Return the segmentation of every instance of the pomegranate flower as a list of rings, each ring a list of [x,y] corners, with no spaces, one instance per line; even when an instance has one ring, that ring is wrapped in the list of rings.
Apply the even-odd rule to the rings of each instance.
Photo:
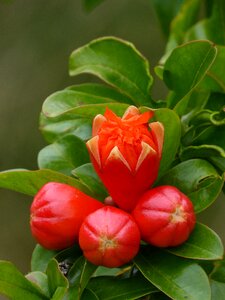
[[[91,159],[95,169],[108,191],[113,200],[118,206],[124,210],[129,211],[133,210],[139,197],[153,184],[157,177],[163,145],[164,129],[163,125],[159,122],[155,122],[148,124],[149,120],[154,114],[150,111],[141,114],[135,106],[130,106],[121,118],[114,114],[111,110],[107,109],[104,115],[98,115],[94,118],[92,131],[93,137],[87,143],[87,147],[89,151]]]

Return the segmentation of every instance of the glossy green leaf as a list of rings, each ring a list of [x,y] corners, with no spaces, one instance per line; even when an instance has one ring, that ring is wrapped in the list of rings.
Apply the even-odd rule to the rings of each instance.
[[[48,279],[46,274],[39,271],[34,271],[36,272],[31,272],[29,273],[25,276],[27,279],[35,284],[42,290],[43,294],[45,294],[47,298],[50,298],[50,295],[48,285]]]
[[[222,111],[214,111],[207,109],[203,109],[199,111],[191,118],[190,123],[190,125],[193,125],[197,126],[201,124],[203,124],[219,126],[225,125],[225,111],[221,110]],[[222,106],[221,107],[222,109]]]
[[[215,145],[201,145],[199,146],[193,146],[185,147],[182,151],[180,155],[181,160],[187,160],[193,158],[208,158],[211,156],[220,156],[225,158],[225,152],[222,148]]]
[[[180,117],[181,115],[181,120],[184,125],[185,126],[193,116],[194,115],[203,109],[207,102],[210,95],[209,91],[203,90],[199,90],[196,88],[190,93],[186,95],[175,105],[174,110]]]
[[[211,290],[212,293],[211,300],[225,300],[225,283],[218,282],[213,280],[210,280]]]
[[[76,168],[72,171],[72,175],[82,183],[82,184],[87,185],[92,194],[92,198],[93,197],[100,200],[104,200],[108,195],[107,191],[96,173],[92,164],[90,163],[88,163]]]
[[[94,292],[97,295],[98,299],[105,300],[122,300],[126,299],[127,300],[138,299],[146,295],[157,292],[157,288],[147,281],[144,277],[139,275],[134,277],[124,279],[108,276],[97,277],[92,279],[91,280],[88,285],[87,288]],[[83,297],[82,296],[82,300],[88,300],[87,298]]]
[[[58,140],[52,144],[47,146],[40,151],[38,155],[38,164],[40,169],[49,169],[57,171],[62,173],[66,175],[71,175],[71,171],[75,168],[90,161],[88,151],[86,146],[84,142],[79,138],[72,135],[68,135]]]
[[[55,93],[51,95],[44,101],[42,111],[43,109],[43,111],[47,117],[54,117],[67,113],[72,109],[76,107],[95,103],[100,103],[115,102],[111,99],[108,99],[111,101],[106,101],[106,99],[101,97],[96,96],[89,94],[76,91],[67,89],[63,90]]]
[[[45,139],[48,143],[52,143],[59,139],[60,138],[68,134],[70,134],[74,135],[83,140],[86,140],[90,138],[92,129],[91,128],[92,124],[92,120],[88,117],[84,118],[75,117],[67,114],[68,115],[62,115],[61,117],[53,118],[49,118],[45,117],[43,113],[40,116],[40,128],[41,132]]]
[[[175,158],[178,148],[180,144],[181,128],[180,120],[176,113],[175,112],[171,110],[166,108],[161,108],[163,109],[157,109],[155,112],[155,120],[162,122],[165,131],[163,149],[162,158],[160,164],[160,168],[158,178],[160,178],[163,173],[167,170],[172,163]]]
[[[225,125],[221,126],[208,126],[200,128],[195,128],[195,130],[193,138],[191,139],[191,143],[194,145],[207,144],[212,145],[216,145],[224,149],[225,149]],[[183,141],[185,141],[185,137],[184,136]]]
[[[56,255],[57,251],[54,251],[48,250],[42,247],[41,245],[37,244],[32,254],[31,263],[31,270],[32,272],[36,271],[45,272],[48,264],[51,259]]]
[[[210,17],[202,20],[200,21],[188,31],[186,35],[185,40],[196,40],[207,39],[211,41],[216,44],[221,44],[221,45],[225,44],[225,18],[224,14],[225,8],[225,4],[223,0],[215,0],[213,1],[208,1],[208,2],[207,6],[212,5],[212,11]]]
[[[49,182],[58,182],[67,184],[73,186],[77,188],[85,193],[90,194],[90,190],[85,186],[75,179],[57,172],[50,170],[42,170],[32,171],[26,170],[17,169],[13,170],[0,172],[0,187],[12,190],[18,192],[26,194],[32,196],[34,196],[43,185]]]
[[[141,272],[150,282],[167,295],[173,299],[180,300],[187,300],[185,299],[194,300],[211,300],[211,293],[209,284],[208,279],[205,273],[202,268],[198,265],[186,259],[181,258],[173,255],[162,250],[148,247],[139,252],[135,259],[135,263],[137,267]]]
[[[12,263],[4,261],[0,261],[0,294],[2,294],[6,296],[10,299],[21,300],[27,299],[32,300],[41,300],[41,299],[45,300],[49,299],[36,284],[33,283],[26,279],[23,274],[19,272],[15,266]]]
[[[185,161],[179,164],[168,171],[164,175],[159,181],[158,185],[163,185],[167,184],[170,185],[175,186],[179,189],[185,194],[189,196],[193,203],[196,214],[205,209],[213,203],[216,199],[220,193],[223,186],[224,179],[219,175],[215,169],[210,163],[205,160],[199,159],[190,159],[192,160]]]
[[[132,104],[132,100],[128,97],[117,90],[109,86],[104,84],[94,83],[82,83],[84,84],[69,86],[67,89],[78,92],[86,94],[90,99],[94,100],[90,103],[100,103],[99,100],[101,101],[105,100],[105,102],[116,102],[127,103]]]
[[[55,117],[66,116],[68,113],[68,116],[69,120],[73,114],[73,118],[91,119],[89,118],[93,119],[97,114],[104,114],[106,108],[113,110],[116,114],[121,115],[122,115],[129,105],[128,104],[116,103],[106,103],[104,104],[96,104],[82,105],[74,108],[69,111],[69,113],[66,112],[60,113],[57,115],[55,111],[48,111],[47,108],[49,107],[43,107],[43,113],[47,116],[52,118]]]
[[[97,268],[98,267],[94,265],[87,261],[84,257],[85,256],[81,256],[81,257],[77,259],[71,268],[69,272],[67,277],[70,284],[70,287],[67,294],[66,299],[67,300],[79,300],[81,296],[91,277]]]
[[[63,300],[66,292],[67,290],[67,288],[65,287],[57,287],[57,288],[54,293],[51,299],[52,300]]]
[[[221,259],[223,255],[224,250],[222,242],[218,235],[212,230],[203,224],[197,223],[194,230],[191,234],[188,240],[183,244],[177,247],[169,248],[168,251],[176,255],[187,258],[195,259],[212,260]]]
[[[136,49],[132,44],[116,38],[110,37],[106,37],[94,40],[88,44],[74,51],[71,55],[69,62],[69,67],[70,75],[74,76],[83,73],[91,73],[114,87],[122,93],[131,98],[136,105],[145,105],[150,104],[151,99],[149,95],[150,90],[153,80],[149,72],[149,66],[147,61]]]
[[[68,113],[76,107],[92,104],[110,103],[121,102],[128,103],[132,104],[132,102],[129,98],[115,90],[109,87],[103,85],[97,84],[84,84],[82,85],[72,86],[64,90],[55,93],[51,95],[44,101],[42,110],[47,117],[55,117],[63,114]]]
[[[201,85],[202,88],[210,90],[214,92],[220,92],[225,93],[225,76],[223,70],[223,68],[221,68],[221,65],[224,65],[225,61],[225,47],[217,45],[217,50],[218,50],[216,59],[215,60],[210,69],[208,70],[207,75],[202,82]]]
[[[165,64],[163,76],[165,82],[169,89],[174,91],[176,95],[170,103],[168,103],[169,107],[174,107],[177,103],[180,100],[187,94],[193,91],[193,90],[201,81],[204,77],[211,66],[216,56],[217,52],[215,45],[208,41],[193,41],[176,48],[173,51],[167,60]]]
[[[58,296],[57,297],[55,296],[59,294],[61,296],[63,290],[63,295],[64,295],[69,285],[68,281],[64,275],[62,273],[59,268],[57,261],[53,258],[49,263],[47,267],[46,273],[48,278],[48,283],[50,295],[55,297],[55,300],[57,299],[62,299],[62,296],[61,298]],[[64,288],[62,289],[61,289],[57,291],[58,288]]]

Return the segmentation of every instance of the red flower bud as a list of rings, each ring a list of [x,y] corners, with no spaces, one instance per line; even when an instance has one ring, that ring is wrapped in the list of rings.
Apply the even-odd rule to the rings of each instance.
[[[117,205],[124,210],[130,211],[135,207],[137,200],[141,195],[145,191],[153,184],[157,177],[162,150],[164,133],[164,126],[159,122],[147,123],[154,113],[149,111],[142,114],[141,115],[136,107],[130,106],[125,113],[122,118],[118,117],[111,110],[106,110],[104,115],[97,115],[93,122],[93,138],[86,143],[95,169],[101,179],[108,190],[110,195]]]
[[[78,235],[80,227],[85,217],[99,208],[103,207],[102,203],[92,198],[75,188],[65,184],[53,182],[49,182],[42,187],[36,195],[31,206],[31,216],[30,223],[32,234],[39,244],[48,249],[59,250],[72,246],[78,239]]]
[[[125,212],[117,208],[110,206],[105,206],[86,217],[80,229],[79,236],[79,243],[85,257],[91,262],[96,265],[100,265],[108,267],[118,267],[132,260],[139,250],[140,242],[140,232],[132,216]]]
[[[132,214],[140,229],[142,239],[147,242],[155,246],[162,247],[176,246],[181,244],[187,240],[195,225],[196,219],[192,203],[189,198],[176,188],[172,186],[160,186],[146,192],[139,200]]]

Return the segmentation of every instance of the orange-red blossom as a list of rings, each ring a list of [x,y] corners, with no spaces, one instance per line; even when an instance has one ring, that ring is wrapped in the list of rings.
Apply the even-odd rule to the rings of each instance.
[[[99,114],[94,118],[92,131],[93,137],[86,143],[91,157],[92,162],[96,171],[106,187],[114,202],[121,208],[127,211],[133,210],[139,197],[153,184],[157,177],[162,152],[164,133],[164,126],[159,122],[148,123],[150,119],[153,115],[153,111],[148,111],[141,114],[135,106],[130,106],[121,118],[114,114],[111,110],[107,109],[104,115]]]

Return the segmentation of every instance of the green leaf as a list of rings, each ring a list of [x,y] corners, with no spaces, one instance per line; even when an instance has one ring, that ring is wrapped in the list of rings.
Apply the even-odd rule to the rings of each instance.
[[[49,263],[47,267],[46,273],[48,278],[48,283],[50,295],[55,297],[55,300],[58,299],[62,299],[62,296],[61,298],[55,295],[56,291],[61,295],[62,293],[62,291],[64,291],[63,295],[64,295],[67,289],[69,284],[67,279],[64,276],[60,270],[58,265],[57,261],[53,258]],[[58,288],[64,288],[62,289],[61,289],[57,291]]]
[[[81,256],[81,257],[77,259],[71,268],[69,272],[67,277],[69,281],[70,285],[70,287],[67,295],[66,300],[79,300],[81,296],[91,277],[97,268],[98,267],[94,265],[87,261],[84,257],[85,256]]]
[[[49,169],[57,171],[62,173],[66,175],[71,175],[71,171],[75,168],[81,165],[89,162],[89,155],[85,143],[79,138],[75,136],[71,135],[66,135],[68,136],[63,137],[52,144],[47,146],[40,151],[38,157],[38,164],[40,169]]]
[[[48,143],[52,143],[54,142],[60,138],[68,134],[70,134],[74,135],[83,140],[88,140],[91,136],[92,128],[91,130],[92,120],[89,118],[81,118],[68,115],[63,115],[57,118],[48,118],[42,113],[41,112],[40,119],[40,128],[41,132],[45,139]]]
[[[54,293],[51,299],[52,300],[63,300],[66,292],[67,290],[67,288],[65,287],[57,287],[57,288]]]
[[[50,118],[65,116],[68,116],[69,120],[73,115],[73,118],[77,118],[88,119],[90,123],[90,118],[92,119],[98,114],[104,114],[106,108],[113,110],[116,114],[121,115],[122,115],[129,105],[128,104],[116,103],[106,103],[104,104],[95,104],[83,105],[75,107],[68,112],[58,112],[58,114],[55,113],[57,112],[50,110],[46,110],[49,108],[45,106],[43,108],[43,113],[49,117]]]
[[[196,214],[202,211],[212,204],[216,199],[221,191],[223,184],[223,179],[217,172],[213,166],[208,162],[204,160],[200,159],[190,159],[192,160],[185,161],[177,165],[164,174],[158,183],[158,185],[163,185],[167,184],[170,185],[175,186],[179,189],[185,194],[189,196],[193,203]]]
[[[225,149],[225,125],[221,126],[213,126],[215,125],[209,126],[205,126],[203,125],[198,127],[196,126],[190,129],[190,132],[188,132],[183,136],[182,141],[185,145],[193,144],[194,145],[199,145],[203,144],[216,145],[224,149]]]
[[[207,39],[211,41],[216,44],[225,44],[225,17],[224,13],[225,9],[225,4],[223,0],[216,0],[212,1],[209,1],[212,6],[213,4],[211,16],[209,18],[202,20],[199,22],[188,31],[185,37],[185,40],[196,40]]]
[[[174,107],[184,96],[193,91],[195,87],[199,84],[204,77],[211,66],[216,56],[217,52],[215,45],[208,41],[193,41],[176,48],[173,51],[167,60],[165,64],[163,76],[165,82],[169,89],[174,91],[176,95],[168,105],[170,107]]]
[[[208,109],[203,109],[199,111],[191,118],[190,123],[190,125],[194,125],[197,126],[201,124],[210,125],[220,126],[225,125],[225,111],[212,111]]]
[[[82,184],[87,185],[92,194],[92,198],[93,197],[100,200],[104,200],[107,196],[108,195],[107,191],[96,173],[92,164],[90,163],[88,163],[76,168],[72,171],[72,175],[82,183]]]
[[[187,30],[196,22],[198,15],[201,2],[200,0],[187,0],[182,3],[182,4],[179,10],[179,11],[173,20],[172,20],[170,28],[170,34],[166,49],[166,52],[171,50],[184,42],[184,37]]]
[[[210,95],[209,91],[202,90],[196,89],[186,95],[178,102],[174,108],[175,112],[180,116],[182,117],[181,120],[184,125],[188,124],[189,120],[205,106],[207,102]]]
[[[207,75],[201,83],[201,87],[205,89],[210,90],[214,92],[220,92],[225,93],[225,76],[223,71],[220,65],[224,65],[225,61],[225,47],[217,45],[217,50],[218,50],[216,58],[212,65],[210,69],[208,70]]]
[[[57,251],[54,251],[48,250],[42,247],[41,245],[37,244],[32,254],[31,263],[31,268],[32,272],[36,271],[45,272],[48,264],[51,259],[56,255]]]
[[[74,51],[71,55],[69,62],[69,67],[70,75],[72,76],[84,73],[91,73],[114,87],[122,93],[131,98],[136,105],[141,105],[150,104],[151,99],[149,95],[151,85],[153,80],[149,72],[149,66],[147,61],[136,49],[132,44],[116,38],[110,37],[106,37],[94,40],[88,44]]]
[[[17,169],[13,170],[0,172],[0,187],[12,190],[18,192],[33,196],[38,192],[43,185],[49,182],[58,182],[67,184],[73,186],[86,193],[90,195],[90,190],[85,186],[75,179],[57,172],[49,170],[42,170],[32,171]]]
[[[97,84],[84,84],[82,85],[72,86],[64,90],[55,93],[51,95],[44,101],[42,109],[46,116],[47,117],[56,117],[65,113],[68,113],[76,107],[92,104],[110,103],[121,102],[128,103],[132,104],[132,102],[129,98],[115,90],[109,87],[103,85]]]
[[[210,300],[211,294],[208,279],[205,273],[202,268],[198,265],[187,260],[173,255],[159,249],[149,248],[151,247],[147,247],[138,253],[135,259],[135,263],[137,267],[141,272],[150,282],[167,295],[173,299],[180,300],[187,300],[185,299],[194,300]]]
[[[92,103],[100,103],[99,99],[103,102],[105,99],[105,102],[116,102],[127,103],[132,104],[132,100],[128,97],[126,95],[122,94],[117,90],[109,86],[104,84],[94,83],[82,83],[84,84],[69,86],[67,89],[82,93],[83,93],[88,97],[91,99],[96,100],[91,102]]]
[[[188,240],[183,244],[177,247],[169,248],[168,251],[174,254],[182,257],[194,259],[211,260],[222,259],[224,250],[222,242],[218,235],[212,230],[203,224],[197,223],[194,230],[191,234]]]
[[[51,298],[50,297],[48,286],[48,280],[47,275],[39,271],[34,271],[36,272],[31,272],[29,273],[25,276],[27,279],[35,284],[42,290],[43,294],[45,294],[47,298]]]
[[[181,128],[180,120],[176,113],[173,111],[169,109],[165,108],[163,108],[155,110],[155,120],[159,121],[163,123],[165,132],[162,157],[160,164],[160,168],[158,178],[160,178],[163,173],[167,170],[172,163],[175,158],[178,148],[180,144]]]
[[[97,295],[97,299],[112,300],[122,300],[127,299],[125,300],[139,299],[139,298],[149,294],[154,293],[158,291],[155,287],[142,276],[138,275],[140,276],[137,276],[130,278],[123,279],[109,276],[96,277],[91,279],[87,287]],[[82,300],[88,300],[88,298],[82,297]]]
[[[225,283],[218,282],[213,280],[210,280],[212,295],[211,300],[225,300]]]
[[[215,145],[202,145],[198,146],[193,146],[185,147],[180,154],[180,155],[181,160],[187,160],[193,158],[208,158],[211,156],[220,156],[224,158],[225,158],[225,152],[222,148]]]
[[[39,300],[43,299],[44,300],[49,299],[42,291],[38,286],[31,282],[23,276],[12,263],[4,261],[0,261],[0,294],[2,294],[10,298],[10,299],[19,300],[29,299],[30,300]]]

